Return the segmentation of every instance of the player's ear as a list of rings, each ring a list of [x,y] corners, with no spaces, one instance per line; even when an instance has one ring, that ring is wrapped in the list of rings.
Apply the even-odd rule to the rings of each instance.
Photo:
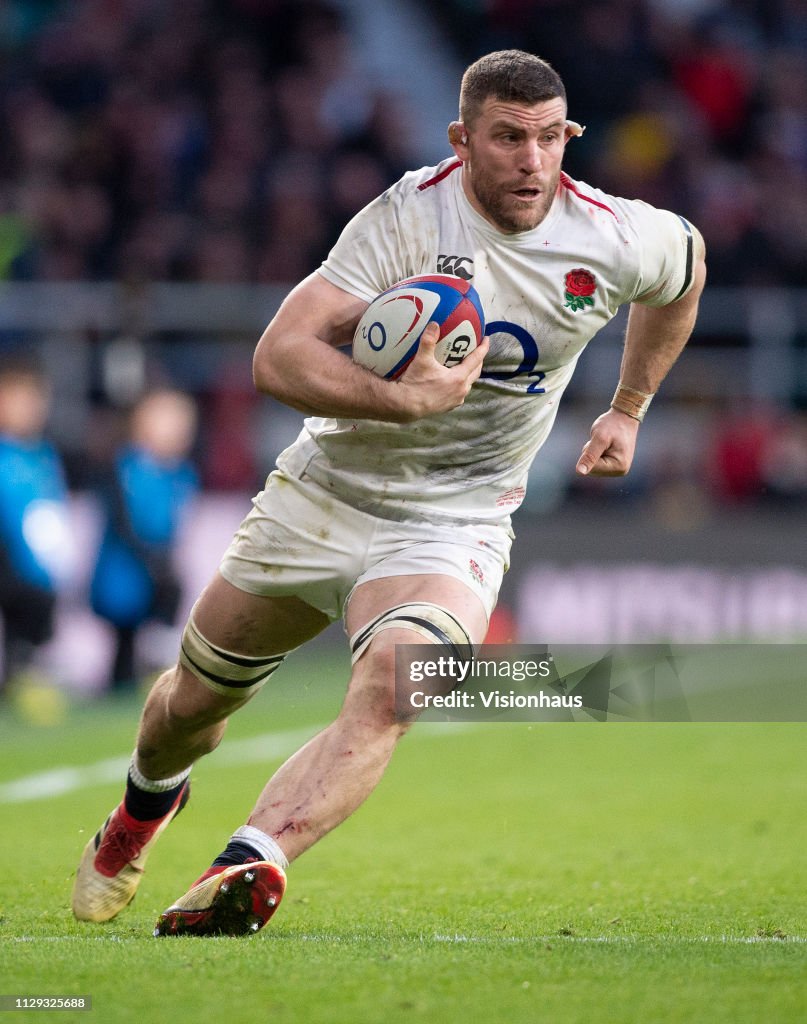
[[[585,130],[585,126],[580,125],[579,123],[569,119],[567,119],[565,123],[565,141],[569,142],[569,138],[582,136]]]
[[[452,121],[448,127],[448,139],[456,155],[463,160],[467,158],[467,133],[464,124],[459,121]]]

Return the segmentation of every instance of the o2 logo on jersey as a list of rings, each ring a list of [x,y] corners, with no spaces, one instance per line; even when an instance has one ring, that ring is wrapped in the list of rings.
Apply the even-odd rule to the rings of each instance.
[[[484,335],[489,338],[498,334],[508,335],[516,340],[522,349],[522,360],[516,369],[511,371],[483,370],[480,377],[484,379],[507,381],[522,377],[527,377],[526,394],[544,394],[546,389],[540,386],[546,376],[545,372],[535,369],[539,356],[539,349],[536,341],[526,329],[509,321],[493,321],[486,324]],[[460,335],[453,339],[444,361],[446,368],[459,364],[467,354],[472,343],[471,337],[467,335]],[[370,348],[378,352],[386,346],[387,335],[383,324],[378,320],[363,329]],[[416,321],[422,310],[418,309],[410,329]]]
[[[517,369],[513,371],[482,371],[481,378],[504,381],[524,376],[529,380],[526,392],[530,394],[544,394],[546,389],[540,386],[546,375],[545,372],[535,369],[539,356],[539,351],[537,343],[530,333],[520,326],[507,321],[494,321],[486,324],[485,336],[490,337],[497,334],[506,334],[514,338],[522,348],[523,358]]]

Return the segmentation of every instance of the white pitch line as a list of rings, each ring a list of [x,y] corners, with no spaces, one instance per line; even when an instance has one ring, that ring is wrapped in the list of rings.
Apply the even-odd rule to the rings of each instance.
[[[130,761],[130,757],[115,757],[84,766],[62,767],[25,776],[0,785],[0,803],[12,804],[52,798],[83,788],[124,779]]]
[[[89,765],[58,768],[25,776],[0,785],[0,804],[20,803],[52,798],[96,785],[119,781],[125,777],[130,761],[131,755],[102,760]],[[318,731],[322,726],[311,727],[261,735],[231,742],[220,749],[217,755],[217,764],[230,766],[253,763],[289,755]]]
[[[53,798],[93,786],[117,782],[125,778],[131,758],[127,755],[102,760],[83,766],[65,766],[27,775],[0,785],[0,804],[15,804]],[[227,743],[216,752],[216,763],[220,766],[231,766],[258,763],[288,756],[326,726],[322,724],[280,732],[271,732]],[[425,723],[410,735],[424,738],[449,735],[454,732],[462,732],[471,727],[469,723]]]
[[[490,937],[486,936],[441,935],[437,934],[432,937],[433,941],[450,944],[472,944],[495,945],[522,944],[536,942],[588,943],[605,944],[637,944],[659,940],[656,936],[572,936],[552,934],[521,937],[515,936]],[[673,938],[666,935],[662,941],[679,943],[758,944],[782,943],[780,944],[807,943],[807,937],[787,935],[783,938],[774,936],[722,936],[681,936]]]
[[[782,946],[807,943],[807,936],[787,936],[783,939],[765,936],[643,936],[560,936],[552,934],[517,937],[456,936],[437,935],[430,936],[421,935],[410,940],[412,944],[422,945],[431,941],[449,944],[465,944],[489,946],[527,945],[533,943],[627,945],[640,945],[662,941],[669,945],[714,944],[718,945],[777,944]],[[89,941],[110,942],[129,944],[139,943],[142,939],[136,936],[102,935],[80,935],[5,936],[4,941],[20,943],[85,943]],[[317,934],[300,934],[272,938],[274,942],[285,941],[292,942],[296,941],[309,942],[325,945],[364,945],[379,938],[365,934],[349,935]],[[405,937],[399,936],[386,937],[384,941],[405,941]]]

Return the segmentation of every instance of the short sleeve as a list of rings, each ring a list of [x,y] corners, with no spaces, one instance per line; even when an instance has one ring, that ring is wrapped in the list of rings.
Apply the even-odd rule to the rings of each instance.
[[[654,307],[664,306],[684,296],[691,288],[694,278],[694,240],[691,225],[682,217],[669,211],[657,209],[640,201],[633,201],[628,204],[629,212],[626,218],[633,228],[639,250],[638,277],[635,291],[629,300]]]
[[[381,291],[407,276],[405,250],[401,236],[399,200],[393,190],[389,190],[360,211],[347,225],[318,272],[333,284],[370,303]]]

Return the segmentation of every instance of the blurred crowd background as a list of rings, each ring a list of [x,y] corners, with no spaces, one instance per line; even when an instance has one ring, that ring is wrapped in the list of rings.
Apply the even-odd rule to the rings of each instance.
[[[47,280],[130,279],[236,282],[295,281],[318,265],[347,218],[399,176],[414,158],[397,98],[364,81],[353,53],[347,16],[332,4],[265,0],[13,0],[3,5],[2,125],[5,140],[0,175],[4,220],[3,269],[7,277]]]
[[[414,141],[412,123],[432,116],[363,71],[366,62],[353,45],[350,4],[285,0],[6,0],[0,7],[0,117],[4,142],[0,164],[0,272],[7,279],[72,280],[295,281],[317,265],[347,218],[408,168],[423,163]],[[462,65],[489,49],[520,46],[544,56],[559,68],[567,85],[571,114],[588,125],[587,135],[568,151],[569,172],[617,194],[635,195],[692,217],[709,239],[711,284],[802,285],[807,277],[807,4],[802,0],[526,0],[441,0],[421,6],[436,23],[437,46],[415,59],[442,59],[446,46]]]
[[[29,401],[51,413],[20,430],[6,414],[0,432],[18,468],[36,445],[58,482],[40,499],[68,503],[70,495],[89,495],[98,520],[91,552],[84,552],[87,599],[99,614],[98,563],[116,529],[151,569],[154,604],[118,622],[112,681],[133,676],[131,630],[151,617],[168,621],[181,603],[153,558],[158,547],[168,565],[177,524],[125,510],[125,486],[151,488],[183,506],[197,490],[245,495],[258,489],[274,454],[296,434],[300,418],[252,394],[248,358],[258,334],[181,328],[152,330],[133,314],[124,333],[88,326],[61,335],[57,307],[47,330],[3,314],[13,284],[116,283],[133,302],[155,283],[268,287],[277,295],[316,268],[348,219],[405,171],[448,155],[434,146],[434,113],[455,102],[462,67],[491,48],[522,47],[551,60],[566,81],[570,115],[588,128],[567,150],[567,172],[614,194],[640,198],[690,217],[707,239],[711,301],[692,348],[706,351],[663,400],[634,475],[618,488],[573,480],[573,456],[614,383],[610,378],[595,391],[575,383],[524,516],[539,516],[566,503],[647,498],[679,525],[727,505],[799,504],[807,494],[807,375],[802,373],[807,275],[807,0],[440,0],[394,3],[339,0],[1,0],[0,5],[0,325],[0,393],[28,388]],[[138,462],[135,419],[142,402],[154,392],[193,404],[194,428],[166,464]],[[783,362],[781,344],[765,383],[767,328],[754,327],[754,308],[737,321],[748,296],[758,296],[780,336],[795,354]],[[394,37],[385,54],[368,47],[367,24]],[[423,103],[428,71],[444,71],[442,93]],[[756,372],[745,388],[722,369],[746,362]],[[55,549],[54,519],[39,518],[40,532]],[[211,344],[230,353],[211,364],[205,355]],[[395,53],[394,33],[417,26]],[[5,595],[6,617],[20,597]]]
[[[434,110],[446,110],[443,95],[427,108],[405,83],[435,63],[448,69],[449,103],[455,102],[458,77],[466,63],[490,48],[520,46],[544,55],[560,69],[567,85],[571,115],[587,124],[587,133],[567,149],[567,171],[614,194],[639,197],[689,217],[708,239],[710,288],[802,287],[807,281],[807,0],[557,0],[442,0],[436,3],[376,4],[376,19],[397,17],[396,32],[415,16],[426,24],[418,39],[401,39],[402,52],[386,54],[398,75],[380,73],[356,27],[368,6],[358,0],[7,0],[0,7],[0,278],[24,282],[120,282],[134,290],[150,282],[292,284],[317,267],[348,218],[405,171],[448,153],[423,144],[426,123],[434,135]],[[262,473],[264,450],[253,458],[244,426],[238,459],[236,430],[228,429],[227,459],[210,446],[203,474],[210,486],[250,487]],[[90,382],[80,426],[61,424],[70,471],[84,469],[83,435],[95,436],[96,406],[121,401],[103,380]],[[716,479],[718,496],[752,497],[777,484],[779,451],[755,468],[752,457]],[[743,326],[736,326],[737,292],[694,339],[717,347],[748,346]],[[222,380],[183,380],[169,367],[160,382],[193,388],[214,411],[217,424],[234,411],[228,396],[216,395]],[[803,445],[804,427],[789,414],[807,403],[807,381],[795,370],[793,384],[779,389],[787,395],[788,451]],[[778,434],[781,409],[754,408],[757,433]],[[0,335],[0,347],[30,346],[31,336],[5,329]],[[726,405],[743,397],[742,380],[727,382]],[[228,384],[243,395],[247,373],[228,373]]]

